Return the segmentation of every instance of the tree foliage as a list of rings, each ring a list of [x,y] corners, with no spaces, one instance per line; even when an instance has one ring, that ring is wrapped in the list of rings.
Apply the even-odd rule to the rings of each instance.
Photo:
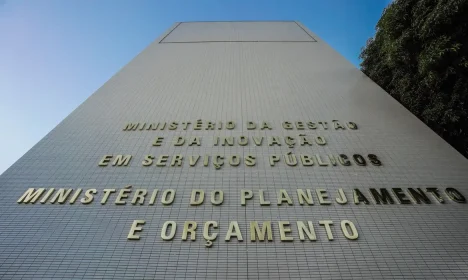
[[[375,36],[368,40],[360,55],[362,71],[460,152],[468,157],[468,0],[395,0],[386,8],[377,24]]]

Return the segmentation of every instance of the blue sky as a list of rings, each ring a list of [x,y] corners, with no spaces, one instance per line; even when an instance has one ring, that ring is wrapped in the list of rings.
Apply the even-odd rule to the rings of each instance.
[[[175,22],[181,21],[214,20],[295,20],[300,21],[355,65],[359,65],[358,56],[361,48],[374,32],[374,27],[390,0],[316,0],[294,1],[270,0],[266,1],[246,0],[229,1],[219,0],[171,0],[161,1],[125,0],[0,0],[0,118],[2,122],[2,133],[0,139],[0,174],[9,167],[115,73]]]

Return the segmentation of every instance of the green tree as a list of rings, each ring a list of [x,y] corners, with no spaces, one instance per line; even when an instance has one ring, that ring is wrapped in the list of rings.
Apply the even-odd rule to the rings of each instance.
[[[362,71],[460,152],[468,158],[468,0],[395,0],[386,8],[377,24],[375,36],[368,40],[360,55]]]

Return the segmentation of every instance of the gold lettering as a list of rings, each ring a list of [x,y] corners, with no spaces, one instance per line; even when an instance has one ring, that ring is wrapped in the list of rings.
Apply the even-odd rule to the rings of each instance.
[[[234,145],[234,138],[231,136],[227,137],[221,137],[221,142],[222,146],[227,146],[225,145],[232,146]]]
[[[224,192],[221,190],[215,190],[211,192],[211,203],[214,205],[221,205],[223,203],[224,197]],[[218,195],[218,198],[215,197]]]
[[[156,163],[156,166],[160,166],[161,167],[166,166],[167,161],[169,157],[168,155],[160,155]]]
[[[123,131],[137,130],[136,129],[138,128],[139,124],[140,123],[127,123],[124,128]]]
[[[307,195],[303,192],[305,191],[301,189],[297,189],[298,200],[299,200],[300,205],[304,205],[304,200],[309,205],[314,205],[313,198],[310,189],[306,189]]]
[[[173,166],[182,166],[182,162],[183,156],[180,154],[173,156],[172,160],[170,165]]]
[[[82,189],[80,188],[76,190],[69,202],[70,204],[74,204],[76,200],[82,191]]]
[[[128,166],[129,163],[132,157],[132,155],[117,155],[112,165],[114,166],[118,165],[119,166],[125,165],[123,166]]]
[[[252,199],[253,195],[253,192],[250,190],[241,190],[241,205],[245,206],[246,204],[246,200],[248,200]]]
[[[317,189],[316,191],[319,201],[320,204],[322,205],[326,205],[331,204],[331,201],[327,200],[328,199],[328,195],[326,190],[324,189]]]
[[[139,205],[143,205],[144,203],[145,196],[147,195],[147,190],[145,189],[136,189],[135,193],[132,200],[132,204],[134,205],[138,203]]]
[[[101,204],[106,204],[107,201],[111,193],[113,193],[117,190],[113,189],[104,189],[104,191],[103,189],[104,195],[101,201]]]
[[[205,193],[203,190],[199,190],[195,189],[196,190],[192,190],[191,198],[190,201],[190,205],[194,206],[197,205],[201,205],[204,201]]]
[[[197,155],[193,156],[189,156],[189,165],[191,166],[195,166],[198,161],[200,157],[200,155]]]
[[[281,158],[280,156],[276,155],[271,155],[269,160],[270,164],[270,166],[275,166],[276,162],[279,162]]]
[[[269,205],[271,204],[270,201],[266,201],[264,197],[264,190],[260,189],[262,190],[259,190],[260,205],[265,206],[265,205]]]
[[[178,123],[176,122],[171,122],[168,127],[169,130],[176,130],[178,126]]]
[[[168,205],[172,204],[175,198],[175,190],[171,189],[169,189],[165,191],[164,190],[161,201],[163,205]]]
[[[85,198],[83,198],[80,200],[82,204],[88,204],[92,202],[94,198],[94,196],[93,195],[97,193],[97,190],[95,189],[88,189],[85,193]]]
[[[215,123],[214,123],[210,121],[208,121],[205,130],[214,130],[215,128]]]
[[[225,239],[225,241],[229,242],[234,235],[238,240],[239,241],[243,241],[243,238],[237,221],[231,221]]]
[[[323,162],[319,154],[317,154],[315,155],[318,165],[321,166],[327,166],[330,165],[326,162]]]
[[[261,146],[264,138],[263,136],[253,136],[252,138],[256,146]]]
[[[100,162],[97,164],[100,166],[108,166],[108,164],[112,158],[114,156],[110,155],[104,155]]]
[[[134,220],[129,233],[127,237],[127,239],[132,240],[139,240],[140,238],[141,237],[137,234],[135,233],[140,232],[141,232],[143,228],[143,227],[141,226],[145,224],[145,220]]]
[[[41,205],[42,204],[46,203],[48,199],[52,194],[55,190],[54,188],[50,188],[43,198],[40,201]]]
[[[55,203],[58,199],[58,203],[61,204],[65,203],[66,200],[73,190],[74,189],[68,189],[60,188],[53,198],[50,201],[51,204]]]
[[[161,238],[164,240],[168,241],[173,239],[176,233],[177,226],[176,222],[172,221],[166,221],[163,225],[162,229],[161,230]],[[167,234],[167,230],[169,227],[170,225],[170,232],[171,233]]]
[[[204,226],[203,235],[204,239],[208,241],[213,241],[217,239],[218,233],[214,233],[210,234],[210,227],[217,228],[218,228],[218,223],[215,221],[207,221],[209,222],[205,222]]]
[[[351,221],[347,220],[343,220],[342,222],[341,220],[341,228],[343,232],[344,235],[347,239],[354,240],[358,238],[358,234],[357,230],[355,226]],[[348,230],[348,226],[350,228],[351,232]]]
[[[252,242],[254,242],[258,239],[260,241],[264,241],[265,239],[266,234],[267,236],[268,241],[273,241],[272,231],[271,226],[271,222],[269,221],[265,221],[264,220],[261,231],[260,229],[257,221],[254,221],[250,222],[250,238]]]
[[[161,137],[156,137],[152,145],[155,146],[161,146],[162,142],[162,140],[165,138]]]
[[[174,137],[172,143],[173,141],[174,146],[181,146],[185,143],[185,139],[183,137],[179,136],[180,137]]]
[[[26,203],[24,204],[31,203],[35,203],[41,196],[45,190],[45,188],[38,188],[36,191],[35,188],[30,188],[18,199],[17,203]]]
[[[153,160],[155,157],[151,155],[145,155],[144,160],[142,163],[143,166],[151,166],[153,164]]]
[[[195,136],[191,138],[189,142],[189,146],[195,145],[200,146],[201,146],[201,142],[200,137],[197,137]]]
[[[268,123],[264,121],[265,122],[262,122],[261,130],[262,130],[266,129],[271,130],[272,128]]]
[[[330,220],[322,220],[318,222],[320,223],[319,224],[325,227],[328,239],[328,240],[332,240],[334,239],[333,236],[330,225],[333,225],[333,222]]]
[[[278,136],[273,136],[269,137],[269,146],[275,146],[273,145],[281,146],[280,139]]]
[[[288,233],[291,233],[290,222],[288,221],[279,221],[278,224],[279,225],[280,237],[281,241],[290,242],[294,240],[295,239],[291,236],[287,236]]]
[[[336,202],[340,204],[346,204],[347,202],[348,201],[346,196],[342,188],[341,187],[338,191],[338,195],[340,196],[336,197]]]
[[[251,130],[256,129],[256,124],[254,122],[250,121],[248,121],[247,124],[247,130]]]
[[[300,240],[303,241],[305,240],[305,236],[304,233],[306,234],[309,240],[310,241],[314,241],[316,240],[316,236],[315,232],[314,227],[311,221],[308,221],[308,228],[303,221],[297,221],[297,226],[299,233]]]
[[[285,189],[280,189],[278,192],[277,201],[278,199],[277,205],[281,205],[285,202],[286,202],[290,205],[293,205],[293,202],[289,195]]]
[[[197,223],[194,221],[187,221],[184,223],[184,227],[182,236],[182,240],[186,241],[189,233],[190,235],[190,239],[193,241],[197,240],[196,239],[196,234],[195,230],[197,229]]]
[[[124,188],[125,189],[120,190],[120,191],[115,201],[115,204],[118,205],[122,205],[126,204],[126,201],[122,200],[128,198],[128,195],[131,191],[131,189],[129,189],[133,186],[129,185]]]
[[[158,189],[154,189],[150,199],[149,205],[154,205],[158,192]]]

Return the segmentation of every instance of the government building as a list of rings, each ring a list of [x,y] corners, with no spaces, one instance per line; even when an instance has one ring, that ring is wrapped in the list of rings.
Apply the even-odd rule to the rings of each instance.
[[[299,22],[291,21],[265,22],[177,22],[117,73],[4,173],[0,177],[0,279],[468,279],[468,163],[466,159],[365,75]]]

